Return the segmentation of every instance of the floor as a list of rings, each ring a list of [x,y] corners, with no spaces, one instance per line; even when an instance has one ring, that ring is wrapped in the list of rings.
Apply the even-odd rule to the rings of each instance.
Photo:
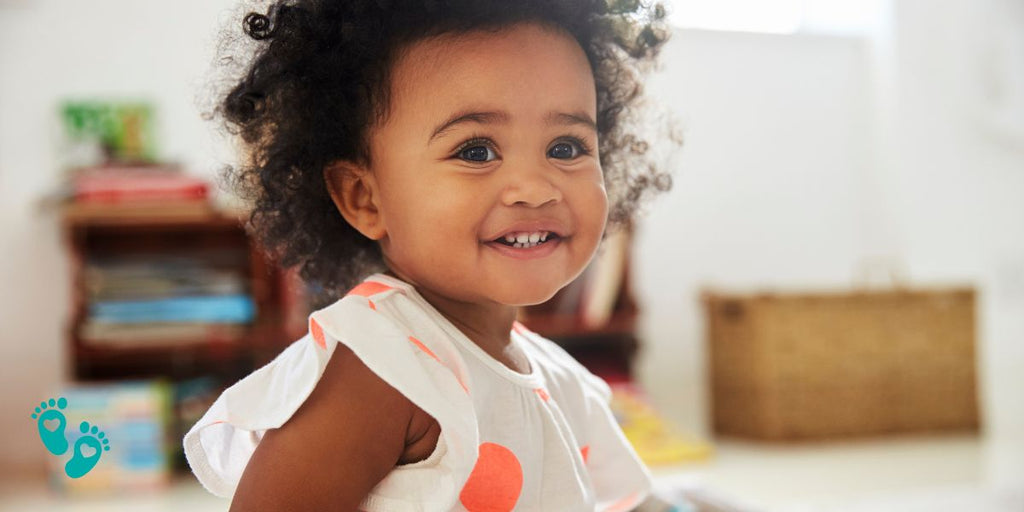
[[[783,446],[728,440],[717,441],[715,456],[705,462],[669,468],[653,468],[659,492],[665,495],[681,494],[706,504],[719,503],[717,510],[709,506],[705,510],[753,512],[926,512],[1024,512],[1024,435],[1021,439],[993,440],[973,436],[945,436],[898,438],[812,445]],[[163,492],[102,498],[67,498],[51,493],[44,482],[0,482],[0,511],[112,512],[226,511],[229,503],[206,493],[194,480],[185,477]]]
[[[938,437],[910,437],[823,444],[787,446],[733,441],[716,443],[716,458],[707,463],[681,470],[657,470],[658,488],[681,488],[712,493],[743,512],[766,511],[796,512],[815,511],[842,512],[1024,512],[1024,438],[1007,440],[988,440],[975,436],[942,436]]]

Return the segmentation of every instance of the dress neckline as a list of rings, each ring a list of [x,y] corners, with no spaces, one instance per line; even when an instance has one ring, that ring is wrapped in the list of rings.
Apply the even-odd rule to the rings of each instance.
[[[520,373],[510,368],[490,355],[474,342],[431,304],[410,284],[398,278],[382,273],[377,273],[367,277],[364,281],[373,281],[404,290],[409,298],[420,305],[460,347],[471,354],[483,364],[500,376],[520,386],[531,388],[537,388],[541,381],[541,375],[537,364],[527,346],[529,342],[525,337],[514,329],[510,330],[510,342],[516,346],[524,356],[530,365],[530,373]]]

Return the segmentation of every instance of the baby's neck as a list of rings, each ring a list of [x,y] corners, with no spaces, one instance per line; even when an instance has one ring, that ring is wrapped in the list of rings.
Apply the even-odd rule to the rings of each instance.
[[[511,369],[520,373],[530,373],[529,364],[525,357],[511,341],[510,333],[517,314],[518,307],[498,304],[483,304],[453,300],[430,290],[413,284],[419,294],[473,342],[489,355]]]

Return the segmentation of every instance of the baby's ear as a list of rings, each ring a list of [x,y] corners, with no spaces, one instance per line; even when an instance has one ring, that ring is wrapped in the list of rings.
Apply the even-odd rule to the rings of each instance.
[[[365,236],[373,240],[379,240],[387,233],[382,210],[380,208],[380,194],[374,174],[365,168],[346,161],[338,161],[324,167],[324,177],[328,192],[337,208],[346,221]]]

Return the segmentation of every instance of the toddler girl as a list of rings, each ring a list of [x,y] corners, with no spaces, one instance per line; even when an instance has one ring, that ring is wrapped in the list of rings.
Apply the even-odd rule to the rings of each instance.
[[[228,388],[183,439],[190,468],[209,491],[232,499],[232,511],[340,510],[391,511],[630,510],[649,493],[650,475],[621,433],[609,409],[610,388],[555,345],[516,321],[518,307],[544,302],[582,273],[609,227],[625,224],[647,191],[668,188],[669,181],[644,159],[645,146],[620,123],[640,94],[636,69],[653,59],[665,38],[659,26],[664,11],[627,0],[426,0],[320,1],[279,2],[266,15],[251,13],[245,19],[246,34],[258,43],[254,60],[218,109],[247,145],[249,160],[233,172],[234,183],[254,201],[251,224],[284,265],[300,264],[303,277],[325,290],[329,304],[309,315],[309,332],[265,366]]]

